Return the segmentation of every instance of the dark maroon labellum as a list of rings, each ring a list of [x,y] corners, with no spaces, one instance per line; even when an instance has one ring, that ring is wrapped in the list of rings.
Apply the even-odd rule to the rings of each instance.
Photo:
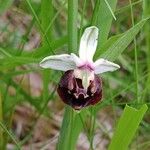
[[[69,70],[68,72],[67,70],[61,78],[59,83],[58,88],[57,90],[59,95],[63,101],[65,103],[69,105],[75,109],[75,110],[79,110],[84,107],[91,105],[93,105],[99,102],[102,98],[102,83],[100,78],[96,75],[94,75],[94,80],[89,82],[91,83],[90,84],[87,90],[83,88],[81,79],[75,78],[74,73],[73,75],[74,71],[73,70]]]

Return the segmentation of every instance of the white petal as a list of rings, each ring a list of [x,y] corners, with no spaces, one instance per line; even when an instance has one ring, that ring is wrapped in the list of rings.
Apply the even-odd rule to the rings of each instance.
[[[101,59],[97,60],[94,64],[94,68],[96,68],[94,70],[95,74],[98,74],[110,71],[114,71],[120,68],[120,66],[116,64],[105,59]]]
[[[82,60],[87,61],[92,61],[94,55],[96,50],[97,45],[98,33],[98,28],[96,26],[93,26],[86,28],[82,36],[80,41],[79,56]]]
[[[61,54],[63,55],[53,55],[46,57],[40,62],[40,66],[44,68],[50,68],[55,70],[59,70],[63,71],[72,70],[76,68],[76,62],[75,64],[74,60],[71,55],[65,54]]]
[[[84,62],[75,54],[73,53],[71,53],[71,55],[73,59],[76,64],[77,67],[81,66]]]

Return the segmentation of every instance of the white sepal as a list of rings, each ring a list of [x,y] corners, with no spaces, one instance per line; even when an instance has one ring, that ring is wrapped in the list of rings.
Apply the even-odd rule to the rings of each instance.
[[[86,28],[81,38],[80,42],[79,53],[79,57],[84,61],[92,61],[93,59],[93,57],[95,53],[97,45],[98,33],[98,28],[94,26],[92,26],[87,28]]]
[[[72,53],[71,54],[72,58],[76,64],[77,67],[82,66],[83,62],[84,63],[76,54]]]
[[[63,71],[72,70],[76,68],[76,63],[74,61],[73,57],[70,55],[66,54],[62,54],[60,55],[53,55],[46,57],[40,62],[40,66],[44,68],[50,68],[55,70],[59,70]]]
[[[98,74],[110,71],[114,71],[120,68],[120,66],[116,64],[105,59],[99,59],[95,62],[94,63],[94,70],[95,74]]]

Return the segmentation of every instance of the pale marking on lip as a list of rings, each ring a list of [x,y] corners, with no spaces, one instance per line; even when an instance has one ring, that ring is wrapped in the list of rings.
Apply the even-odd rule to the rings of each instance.
[[[68,93],[71,94],[70,90],[68,90]]]
[[[80,94],[75,93],[72,95],[74,95],[76,99],[78,99]],[[86,98],[90,96],[86,94],[83,94],[84,98]]]
[[[85,90],[87,91],[88,88],[90,84],[91,83],[89,82],[94,80],[94,71],[88,70],[90,69],[82,69],[78,68],[74,70],[74,74],[75,78],[78,78],[82,80],[82,84]]]

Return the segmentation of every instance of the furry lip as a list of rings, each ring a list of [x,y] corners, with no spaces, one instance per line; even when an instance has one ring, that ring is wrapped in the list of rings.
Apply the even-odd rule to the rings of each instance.
[[[75,109],[75,110],[79,110],[83,108],[84,107],[91,105],[94,105],[99,102],[102,98],[102,83],[101,78],[95,75],[93,81],[91,81],[87,91],[83,87],[81,79],[75,78],[74,73],[73,75],[73,70],[68,70],[70,71],[65,72],[63,76],[61,78],[58,87],[57,91],[59,95],[63,101],[65,103],[69,105]]]

